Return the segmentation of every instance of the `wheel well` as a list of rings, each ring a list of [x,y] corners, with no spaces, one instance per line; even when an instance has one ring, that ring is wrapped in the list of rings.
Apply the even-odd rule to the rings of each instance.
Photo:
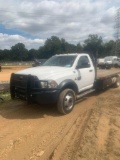
[[[60,90],[63,91],[65,89],[72,89],[75,93],[76,95],[78,92],[78,91],[77,87],[73,84],[67,84]]]

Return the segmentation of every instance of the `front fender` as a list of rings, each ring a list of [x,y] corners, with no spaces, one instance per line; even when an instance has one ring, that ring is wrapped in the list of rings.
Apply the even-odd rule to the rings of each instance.
[[[63,90],[67,88],[71,89],[77,94],[79,90],[78,91],[78,86],[77,85],[73,80],[69,79],[63,81],[59,84],[58,89]]]

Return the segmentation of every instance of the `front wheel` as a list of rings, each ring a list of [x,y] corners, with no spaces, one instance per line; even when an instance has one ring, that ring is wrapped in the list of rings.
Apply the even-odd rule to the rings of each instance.
[[[59,98],[57,104],[58,111],[63,114],[64,114],[64,115],[69,113],[73,110],[75,102],[75,94],[73,90],[71,89],[66,89],[64,90],[60,93]]]

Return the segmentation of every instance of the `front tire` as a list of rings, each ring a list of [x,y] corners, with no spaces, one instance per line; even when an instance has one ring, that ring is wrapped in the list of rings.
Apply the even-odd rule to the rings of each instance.
[[[73,90],[71,89],[66,89],[64,90],[60,93],[59,98],[57,104],[58,111],[63,114],[64,114],[64,115],[69,113],[73,110],[75,102],[75,94]]]

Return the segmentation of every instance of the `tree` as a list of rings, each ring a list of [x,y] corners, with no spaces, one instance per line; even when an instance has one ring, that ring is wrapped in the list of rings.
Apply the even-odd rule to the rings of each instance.
[[[83,48],[79,42],[76,47],[77,52],[79,53],[83,51]]]
[[[84,42],[84,50],[91,54],[95,55],[96,54],[99,56],[101,53],[102,46],[103,44],[102,37],[98,37],[98,35],[90,35],[89,34],[88,39],[87,38]]]
[[[17,44],[11,47],[11,56],[12,60],[17,61],[23,61],[27,60],[28,56],[28,50],[26,49],[24,44],[22,43],[17,43]]]
[[[59,39],[58,37],[54,36],[52,36],[52,37],[46,40],[44,46],[40,47],[38,51],[38,54],[39,58],[45,58],[45,59],[49,58],[54,55],[57,54],[61,54],[65,52],[66,48],[66,43],[64,39]]]
[[[9,61],[10,59],[10,51],[6,49],[2,50],[0,50],[0,60],[1,62],[5,61]]]
[[[108,41],[110,42],[103,43],[102,38],[99,36],[95,34],[96,35],[92,34],[94,35],[89,35],[87,39],[85,40],[83,45],[82,46],[79,42],[77,45],[66,42],[65,39],[61,38],[61,39],[55,36],[53,36],[45,41],[45,44],[38,49],[39,50],[31,49],[29,51],[26,49],[24,44],[22,43],[15,44],[15,45],[11,47],[11,50],[3,49],[5,50],[0,50],[0,61],[23,61],[37,59],[46,59],[56,54],[71,53],[79,53],[83,51],[87,52],[93,57],[97,52],[97,57],[104,57],[108,55],[115,55],[114,50],[115,52],[115,42],[112,40]],[[119,52],[120,54],[120,51]]]
[[[115,54],[115,42],[113,40],[109,40],[111,41],[105,43],[104,46],[104,51],[106,56],[111,56],[109,55],[114,56]]]
[[[37,56],[38,52],[36,49],[30,49],[28,52],[28,60],[30,60],[30,61],[38,58],[38,54]]]
[[[77,44],[77,46],[73,44],[69,44],[69,43],[65,41],[66,40],[62,38],[62,39],[57,38],[59,37],[53,36],[51,38],[47,39],[44,45],[45,46],[40,47],[38,50],[38,57],[41,58],[46,58],[44,59],[49,58],[52,56],[56,54],[71,53],[81,52],[83,49],[81,45],[79,44],[81,43]]]
[[[46,40],[44,47],[45,47],[45,53],[47,58],[48,58],[56,54],[60,54],[62,52],[61,41],[58,37],[54,36],[50,37],[52,38]]]

